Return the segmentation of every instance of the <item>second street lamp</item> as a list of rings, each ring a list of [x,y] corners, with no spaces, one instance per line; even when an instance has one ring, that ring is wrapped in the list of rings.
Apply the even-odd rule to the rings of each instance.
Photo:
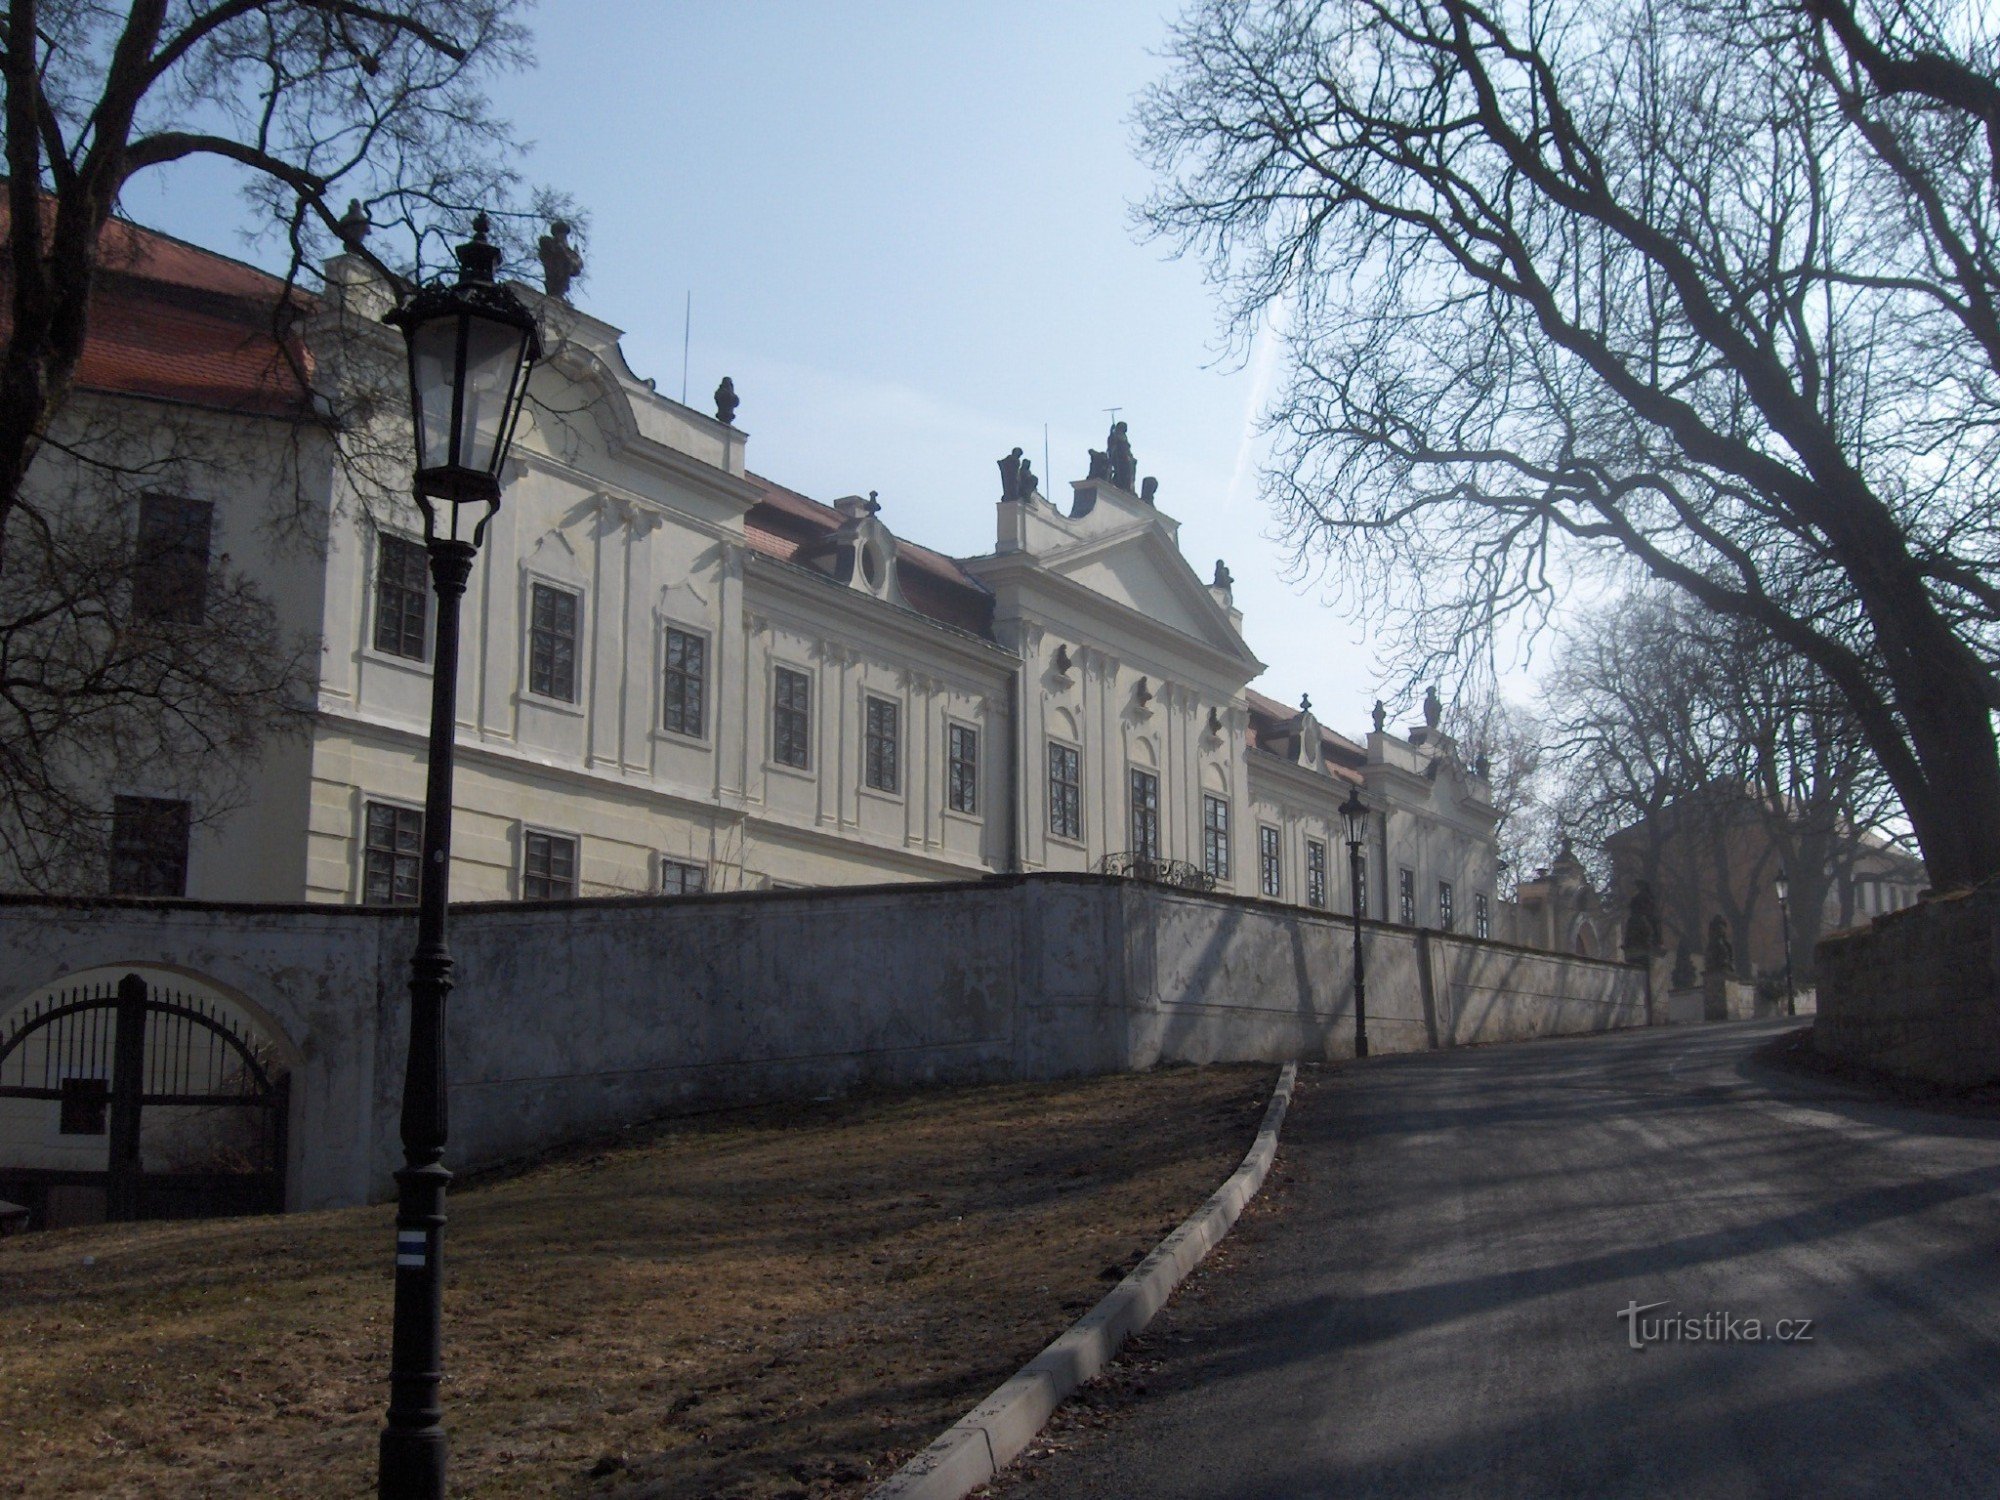
[[[446,1445],[440,1400],[442,1325],[441,1241],[449,1173],[441,1163],[447,1137],[445,1009],[453,967],[446,941],[460,606],[478,545],[500,503],[500,476],[540,344],[533,316],[512,291],[493,282],[500,255],[487,239],[488,220],[480,214],[471,241],[456,249],[461,272],[455,285],[422,288],[385,319],[406,337],[417,460],[414,488],[438,603],[417,942],[410,968],[411,1013],[401,1120],[405,1165],[399,1170],[390,1402],[379,1446],[378,1494],[386,1500],[438,1500],[446,1491]]]
[[[1353,987],[1355,1031],[1355,1057],[1368,1057],[1362,925],[1365,908],[1365,871],[1362,851],[1367,832],[1368,812],[1357,787],[1350,787],[1349,796],[1340,808],[1346,827],[1350,858],[1351,885],[1353,894]]]
[[[1784,954],[1784,969],[1786,996],[1786,1012],[1788,1016],[1795,1015],[1795,1006],[1792,949],[1789,925],[1789,904],[1790,884],[1787,873],[1782,868],[1775,882],[1777,899],[1780,907]]]

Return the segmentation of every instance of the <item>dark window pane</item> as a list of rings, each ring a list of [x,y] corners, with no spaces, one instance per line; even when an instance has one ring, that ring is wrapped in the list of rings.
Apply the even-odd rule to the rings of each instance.
[[[1279,829],[1263,826],[1260,830],[1260,890],[1265,897],[1278,898],[1282,893],[1281,841]]]
[[[706,887],[706,869],[702,865],[663,858],[661,865],[661,890],[663,894],[680,895],[703,893]]]
[[[1227,881],[1230,875],[1229,805],[1223,798],[1203,796],[1203,852],[1205,873],[1219,881]]]
[[[1073,747],[1049,743],[1049,821],[1051,833],[1070,839],[1081,839],[1080,776],[1080,753]]]
[[[778,666],[774,674],[772,742],[772,759],[778,764],[804,769],[810,765],[810,678],[804,673]]]
[[[1323,843],[1309,840],[1306,845],[1307,863],[1307,886],[1306,897],[1308,905],[1318,908],[1326,907],[1326,848]]]
[[[530,831],[525,836],[523,895],[525,899],[564,899],[576,896],[576,844],[574,839]]]
[[[114,797],[109,889],[113,895],[185,896],[190,823],[190,805],[184,801],[139,797]]]
[[[952,810],[975,815],[978,808],[977,778],[978,774],[978,738],[976,730],[956,724],[950,726],[948,749],[948,804]]]
[[[537,583],[531,587],[530,690],[536,694],[568,702],[576,702],[576,668],[578,596],[568,591]]]
[[[428,605],[430,594],[425,547],[407,539],[384,534],[378,536],[374,645],[378,651],[414,660],[424,660]]]
[[[135,619],[199,625],[204,618],[213,512],[210,503],[151,493],[141,498],[132,581],[132,614]]]
[[[367,805],[364,856],[364,901],[369,904],[417,905],[420,892],[423,811],[372,802]]]
[[[1403,925],[1415,926],[1417,918],[1414,872],[1408,868],[1401,868],[1399,879],[1399,887],[1401,918]]]
[[[1152,773],[1136,769],[1129,769],[1129,786],[1131,852],[1141,858],[1155,861],[1160,858],[1158,787],[1158,778]]]
[[[705,659],[706,641],[700,636],[670,628],[667,632],[667,659],[664,688],[663,727],[670,732],[700,737],[704,730]]]
[[[1454,896],[1452,884],[1440,881],[1438,888],[1437,914],[1439,927],[1442,931],[1451,932],[1454,928]]]
[[[899,704],[871,697],[865,701],[865,782],[870,787],[889,792],[899,791]]]

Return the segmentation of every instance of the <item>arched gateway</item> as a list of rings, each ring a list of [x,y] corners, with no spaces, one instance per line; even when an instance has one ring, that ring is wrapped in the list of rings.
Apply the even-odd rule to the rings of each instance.
[[[47,987],[0,1022],[0,1196],[29,1208],[31,1228],[104,1220],[120,1221],[283,1211],[291,1068],[280,1039],[266,1034],[243,1010],[195,983],[173,983],[177,976],[130,973]]]

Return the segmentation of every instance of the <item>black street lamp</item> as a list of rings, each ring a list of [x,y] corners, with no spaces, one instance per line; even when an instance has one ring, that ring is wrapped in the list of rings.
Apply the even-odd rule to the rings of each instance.
[[[512,291],[493,282],[501,255],[487,240],[488,220],[476,217],[473,240],[457,248],[460,271],[456,284],[421,288],[386,318],[406,339],[417,459],[414,487],[438,603],[417,942],[411,966],[411,1013],[401,1124],[406,1164],[399,1170],[390,1402],[379,1446],[378,1494],[386,1500],[435,1500],[445,1494],[446,1446],[440,1401],[442,1284],[441,1245],[448,1172],[441,1163],[447,1130],[444,1018],[453,967],[446,941],[460,605],[477,548],[500,503],[500,475],[539,346],[534,318]],[[461,517],[472,505],[482,508],[467,535]]]
[[[1353,897],[1353,979],[1355,1034],[1355,1057],[1368,1057],[1368,1041],[1366,1028],[1365,983],[1362,932],[1365,898],[1365,877],[1362,852],[1368,825],[1368,809],[1360,798],[1358,786],[1351,786],[1347,800],[1339,807],[1346,824]]]
[[[1796,1015],[1792,949],[1789,923],[1789,902],[1790,885],[1787,873],[1781,868],[1775,882],[1776,895],[1780,906],[1784,951],[1784,966],[1786,997],[1786,1015],[1791,1016]]]

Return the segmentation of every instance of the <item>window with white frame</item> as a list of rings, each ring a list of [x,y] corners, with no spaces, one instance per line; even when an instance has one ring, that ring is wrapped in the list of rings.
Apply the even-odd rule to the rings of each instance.
[[[534,694],[565,702],[577,701],[577,654],[580,597],[576,592],[535,581],[530,588],[529,690]]]
[[[370,905],[415,905],[419,902],[424,814],[422,810],[368,801],[364,818],[363,900]]]
[[[1056,836],[1079,841],[1082,836],[1080,786],[1080,755],[1077,748],[1051,741],[1048,746],[1049,788],[1049,831]]]
[[[1230,880],[1230,845],[1229,804],[1224,798],[1205,794],[1203,798],[1203,866],[1205,874],[1220,883]]]
[[[1280,829],[1267,825],[1259,825],[1259,881],[1261,894],[1271,899],[1282,896],[1282,846]]]
[[[666,631],[662,711],[662,728],[667,732],[699,738],[703,735],[705,722],[706,640],[704,636],[669,626]]]
[[[524,834],[522,897],[527,900],[572,898],[577,895],[577,841],[572,837],[530,830]]]
[[[1322,841],[1309,839],[1306,843],[1306,900],[1308,905],[1317,908],[1324,908],[1327,904],[1327,857],[1326,846]]]
[[[706,889],[706,867],[700,864],[663,857],[660,862],[660,892],[669,895],[687,895],[704,893]]]
[[[377,533],[374,645],[379,652],[418,661],[425,660],[430,592],[426,550],[421,543],[386,533]]]
[[[947,777],[948,805],[951,810],[970,815],[978,813],[978,732],[971,727],[952,723],[949,727]]]
[[[1156,774],[1136,768],[1130,768],[1128,781],[1131,852],[1142,859],[1157,861],[1160,857],[1159,782]]]
[[[780,666],[774,669],[771,759],[778,764],[805,770],[810,764],[811,704],[811,678],[804,672]]]
[[[899,792],[900,705],[896,701],[870,696],[865,699],[864,724],[864,779],[868,787],[890,793]]]

